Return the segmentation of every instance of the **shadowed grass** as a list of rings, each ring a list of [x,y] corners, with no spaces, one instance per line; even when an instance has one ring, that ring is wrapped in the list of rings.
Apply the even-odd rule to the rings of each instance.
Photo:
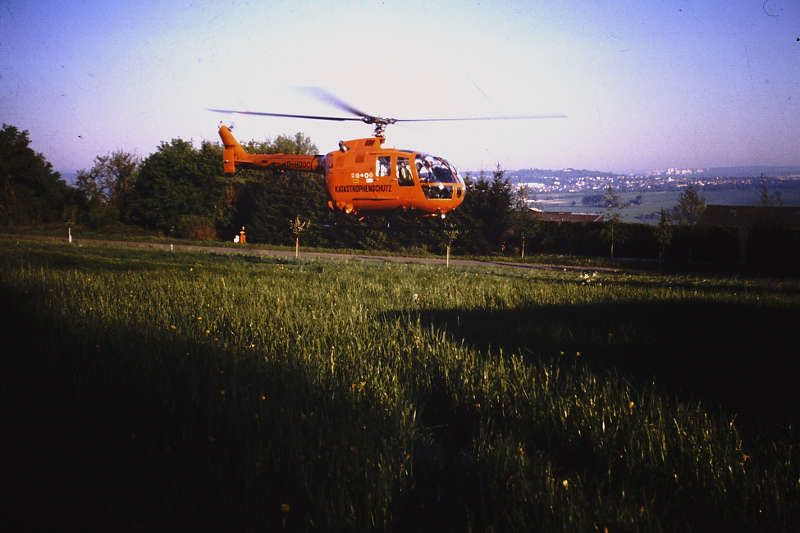
[[[798,524],[798,442],[787,426],[795,423],[790,382],[777,370],[798,314],[798,286],[789,282],[582,274],[349,262],[311,262],[99,248],[0,243],[0,292],[4,301],[6,405],[10,407],[12,453],[6,469],[17,486],[10,501],[16,523],[72,529],[129,529],[167,525],[232,530],[395,530],[443,528],[449,530],[685,530],[689,529],[794,530]],[[745,386],[748,379],[775,384],[773,395],[763,398]],[[770,433],[752,431],[760,413]],[[762,339],[749,341],[746,327]]]

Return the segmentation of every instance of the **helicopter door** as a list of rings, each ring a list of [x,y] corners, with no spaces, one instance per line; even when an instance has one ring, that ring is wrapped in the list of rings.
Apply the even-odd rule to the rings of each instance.
[[[413,186],[414,184],[409,159],[408,157],[397,157],[397,170],[398,184],[401,186]]]

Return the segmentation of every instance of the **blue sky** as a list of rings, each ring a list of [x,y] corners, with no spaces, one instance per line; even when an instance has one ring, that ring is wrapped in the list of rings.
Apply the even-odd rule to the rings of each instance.
[[[368,136],[372,129],[362,124],[218,115],[205,110],[210,107],[307,114],[342,115],[340,111],[311,98],[299,87],[320,86],[368,113],[399,118],[564,113],[569,118],[548,120],[406,124],[389,127],[387,145],[423,150],[446,157],[462,170],[492,169],[498,162],[506,169],[574,167],[616,171],[640,169],[742,165],[800,165],[800,4],[797,0],[604,2],[416,2],[287,1],[273,2],[139,1],[134,3],[0,0],[0,120],[30,131],[33,147],[65,173],[91,167],[94,157],[120,149],[145,157],[170,138],[216,141],[217,121],[235,122],[234,134],[244,141],[303,131],[323,153],[336,149],[338,140]]]

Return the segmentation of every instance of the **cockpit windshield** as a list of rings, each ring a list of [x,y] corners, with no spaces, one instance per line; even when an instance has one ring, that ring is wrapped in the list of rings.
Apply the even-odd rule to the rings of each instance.
[[[427,154],[417,154],[415,162],[419,179],[421,183],[463,183],[458,175],[456,170],[445,160],[441,158]]]

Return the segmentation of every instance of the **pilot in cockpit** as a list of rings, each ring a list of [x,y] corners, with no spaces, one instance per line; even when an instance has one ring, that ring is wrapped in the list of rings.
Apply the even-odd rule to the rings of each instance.
[[[417,155],[416,164],[420,181],[425,184],[433,179],[433,164],[434,162],[432,156],[429,155],[424,157],[418,156]]]

